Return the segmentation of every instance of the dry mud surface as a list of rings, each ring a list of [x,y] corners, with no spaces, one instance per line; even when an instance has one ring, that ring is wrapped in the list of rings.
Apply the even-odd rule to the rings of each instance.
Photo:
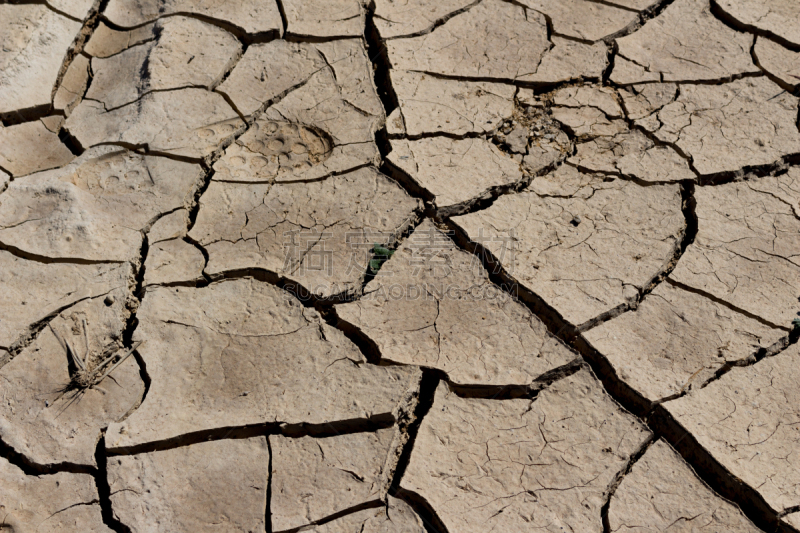
[[[0,532],[203,533],[679,533],[800,532],[800,6],[792,0],[38,0],[0,4]]]

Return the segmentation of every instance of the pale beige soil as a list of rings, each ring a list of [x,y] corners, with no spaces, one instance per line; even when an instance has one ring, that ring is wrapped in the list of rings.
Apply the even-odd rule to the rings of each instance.
[[[0,533],[235,533],[799,533],[800,520],[800,4],[794,0],[99,0],[45,0],[0,3]]]

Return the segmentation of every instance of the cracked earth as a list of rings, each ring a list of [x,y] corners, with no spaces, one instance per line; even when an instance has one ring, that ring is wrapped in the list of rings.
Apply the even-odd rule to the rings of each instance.
[[[790,0],[18,0],[0,7],[0,532],[519,533],[800,532],[800,3]]]

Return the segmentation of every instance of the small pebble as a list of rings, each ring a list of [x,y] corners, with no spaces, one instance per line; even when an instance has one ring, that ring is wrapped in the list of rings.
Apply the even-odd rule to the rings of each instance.
[[[109,295],[107,296],[106,296],[104,300],[104,304],[107,306],[110,306],[114,304],[115,303],[115,299],[113,296]]]
[[[575,216],[574,216],[570,222],[572,225],[577,227],[581,222],[581,218],[577,215]]]

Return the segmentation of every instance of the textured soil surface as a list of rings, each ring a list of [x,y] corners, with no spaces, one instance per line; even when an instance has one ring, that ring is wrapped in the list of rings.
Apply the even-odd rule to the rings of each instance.
[[[800,532],[800,5],[791,0],[23,0],[0,4],[0,533],[246,533],[777,533]]]

